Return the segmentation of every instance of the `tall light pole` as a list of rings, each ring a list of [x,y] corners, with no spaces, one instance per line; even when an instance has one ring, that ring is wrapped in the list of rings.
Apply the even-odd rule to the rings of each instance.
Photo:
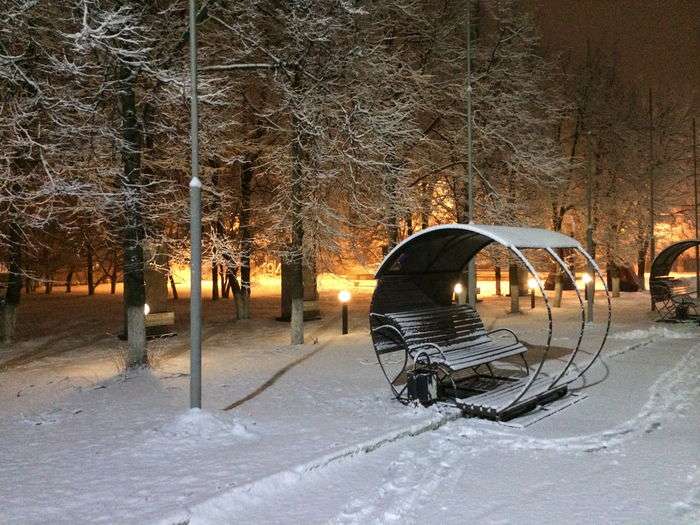
[[[587,174],[586,201],[587,207],[587,231],[586,238],[587,250],[591,257],[595,258],[595,253],[593,237],[593,178],[595,167],[594,160],[594,147],[592,135],[588,131]],[[594,312],[594,304],[595,278],[591,282],[585,283],[586,289],[587,311],[587,322],[593,322]],[[595,276],[593,267],[590,262],[588,265],[588,275]]]
[[[468,223],[473,223],[474,213],[474,182],[472,165],[473,161],[472,128],[472,116],[471,97],[472,93],[471,78],[471,0],[467,0],[467,77],[466,81],[467,85],[466,101],[467,109],[467,190],[467,204],[468,208],[467,213],[467,219]],[[468,303],[475,307],[476,303],[476,262],[474,256],[468,264],[467,275],[467,283]]]
[[[653,119],[652,90],[649,87],[649,129],[650,151],[650,169],[649,173],[650,181],[650,192],[649,219],[650,223],[649,227],[650,269],[656,254],[655,237],[654,229],[655,225],[655,167],[654,144]],[[651,309],[655,311],[655,303],[653,297],[651,300]],[[644,277],[642,276],[642,284]]]
[[[190,329],[190,408],[201,408],[201,190],[202,184],[199,178],[198,141],[198,104],[197,81],[197,45],[195,0],[189,0],[189,31],[191,98],[191,160],[190,205],[191,265]]]

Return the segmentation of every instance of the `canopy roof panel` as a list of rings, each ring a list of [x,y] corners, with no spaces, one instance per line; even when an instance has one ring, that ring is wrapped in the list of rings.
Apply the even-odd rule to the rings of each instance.
[[[683,252],[692,247],[699,246],[700,244],[700,240],[696,239],[690,239],[675,243],[666,248],[659,253],[653,261],[650,276],[652,278],[668,275],[675,261]]]
[[[537,228],[455,223],[435,226],[422,230],[406,239],[392,250],[382,263],[375,276],[377,279],[385,275],[402,275],[432,273],[451,273],[461,271],[478,252],[491,243],[495,242],[509,249],[516,248],[581,248],[580,244],[574,239],[560,233]]]

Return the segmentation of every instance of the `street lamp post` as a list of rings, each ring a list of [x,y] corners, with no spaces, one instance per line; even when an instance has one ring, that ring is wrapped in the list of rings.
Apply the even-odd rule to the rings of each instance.
[[[190,308],[190,408],[201,408],[201,192],[202,184],[199,178],[198,143],[198,105],[197,82],[197,45],[195,0],[189,0],[189,44],[190,54],[191,110],[191,180],[189,185],[190,193],[190,224],[191,246],[191,285]]]

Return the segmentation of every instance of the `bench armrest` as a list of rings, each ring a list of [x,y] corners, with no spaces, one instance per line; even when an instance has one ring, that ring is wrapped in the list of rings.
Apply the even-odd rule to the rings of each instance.
[[[447,358],[440,347],[436,343],[425,342],[427,343],[422,343],[413,348],[416,350],[417,348],[426,347],[430,347],[436,349],[444,360],[447,362]],[[430,356],[426,354],[423,350],[419,350],[419,351],[415,353],[414,362],[419,358],[421,354],[425,354],[430,361]]]
[[[507,332],[511,334],[517,343],[520,343],[518,336],[511,330],[507,328],[500,328],[486,333],[487,336],[491,336],[493,334],[500,332]]]

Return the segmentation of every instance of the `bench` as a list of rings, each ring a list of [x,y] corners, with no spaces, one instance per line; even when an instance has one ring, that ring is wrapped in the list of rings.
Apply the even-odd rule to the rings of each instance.
[[[455,373],[467,369],[475,369],[482,365],[489,366],[492,362],[513,356],[520,356],[528,367],[523,355],[528,351],[512,331],[504,328],[488,332],[475,309],[471,305],[458,305],[422,307],[414,310],[381,314],[372,313],[372,329],[376,352],[381,365],[382,354],[400,351],[406,352],[406,362],[410,356],[416,366],[431,366],[441,368],[445,375],[442,380],[454,381],[452,377]],[[387,376],[398,398],[402,392],[395,390],[397,377],[393,379]],[[505,339],[492,337],[499,333],[507,335]]]
[[[691,295],[692,291],[688,285],[683,281],[679,279],[667,276],[653,278],[650,283],[650,290],[654,303],[663,321],[672,321],[685,320],[698,317],[697,308],[697,300]]]

